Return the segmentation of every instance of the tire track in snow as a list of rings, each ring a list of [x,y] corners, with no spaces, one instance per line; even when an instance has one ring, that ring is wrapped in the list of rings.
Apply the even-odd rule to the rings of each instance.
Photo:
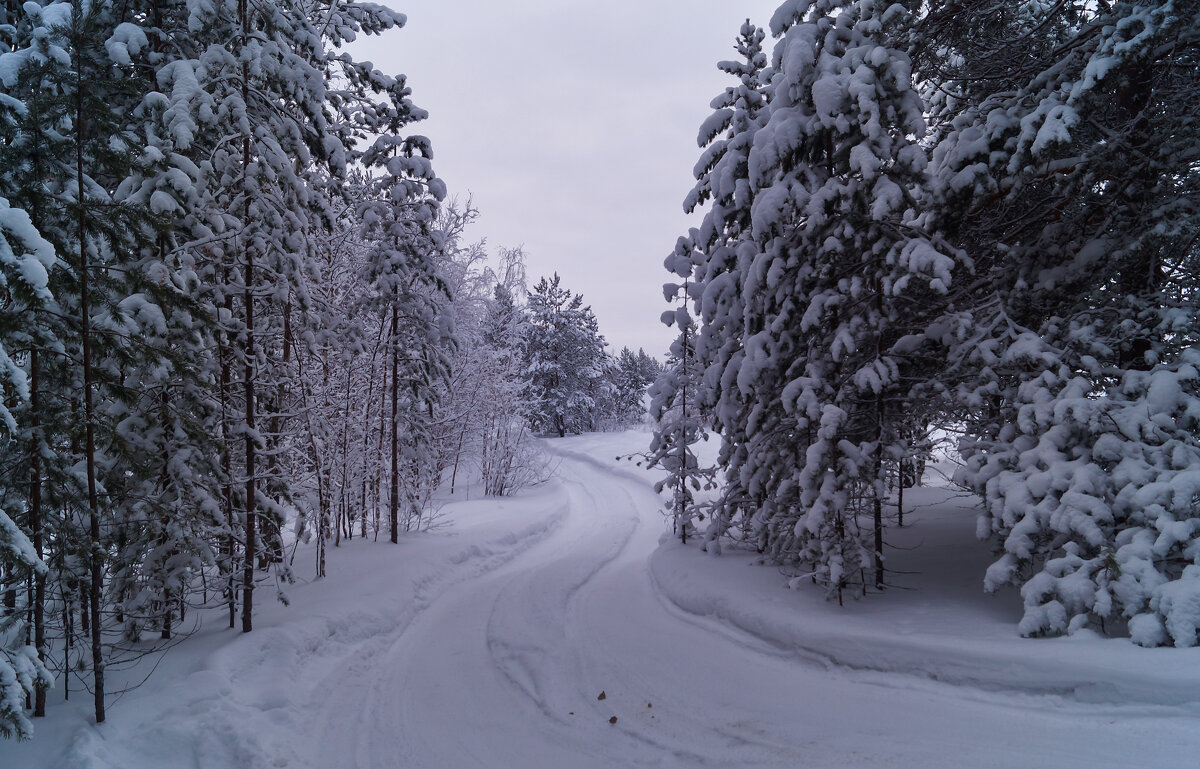
[[[719,738],[714,745],[704,719],[695,717],[695,702],[673,697],[669,690],[676,672],[669,663],[661,664],[659,675],[647,677],[644,658],[662,651],[660,641],[679,637],[676,620],[664,612],[653,594],[647,562],[665,529],[660,499],[644,475],[615,468],[590,456],[562,450],[559,454],[583,467],[591,488],[591,499],[612,501],[619,497],[638,519],[639,531],[607,566],[603,574],[576,590],[568,610],[568,632],[580,663],[575,675],[592,685],[581,690],[582,700],[593,718],[605,719],[615,711],[621,711],[615,729],[627,740],[629,753],[641,755],[646,765],[699,767],[712,766],[795,766],[799,756],[793,747],[750,729],[726,729],[718,724],[711,727]],[[603,688],[609,695],[603,705],[596,702],[596,691]],[[643,620],[637,625],[623,621],[622,606],[628,618]],[[634,651],[615,653],[621,644],[629,644]],[[655,632],[665,619],[667,627],[660,635]]]
[[[573,540],[570,550],[513,578],[497,595],[487,623],[487,646],[496,667],[548,717],[555,718],[570,711],[563,709],[564,692],[554,690],[570,679],[572,651],[567,636],[567,618],[576,595],[602,570],[621,555],[639,525],[636,514],[620,518],[601,518],[598,514],[597,501],[579,481],[566,479],[573,514],[583,517],[586,525]]]
[[[449,559],[450,568],[420,577],[413,585],[413,602],[406,607],[390,631],[375,634],[357,650],[348,669],[332,671],[315,691],[332,691],[334,696],[320,703],[321,737],[315,741],[316,753],[323,758],[310,764],[316,769],[343,765],[347,749],[354,751],[354,766],[377,767],[390,765],[389,750],[378,745],[378,736],[392,733],[391,725],[377,717],[388,710],[386,704],[394,694],[386,668],[387,658],[408,641],[408,632],[416,621],[444,594],[461,585],[483,578],[510,563],[532,548],[553,537],[568,517],[568,507],[560,502],[561,507],[545,519],[486,543],[471,545]],[[346,731],[359,732],[352,745],[345,745],[344,735]],[[357,715],[347,720],[347,712]]]

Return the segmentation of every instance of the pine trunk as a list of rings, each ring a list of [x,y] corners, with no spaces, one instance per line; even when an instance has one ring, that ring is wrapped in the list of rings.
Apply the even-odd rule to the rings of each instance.
[[[39,352],[35,349],[30,353],[31,391],[30,397],[32,437],[29,523],[36,556],[40,561],[44,556],[44,528],[42,520],[41,479],[41,445],[39,383]],[[33,615],[34,646],[40,660],[45,661],[46,634],[45,623],[45,600],[46,574],[38,574],[34,576]],[[36,717],[45,717],[46,693],[44,686],[39,685],[35,688],[33,714]]]
[[[374,514],[374,540],[378,541],[381,524],[381,502],[384,442],[386,433],[387,413],[387,400],[388,394],[387,381],[388,365],[386,359],[381,363],[381,372],[383,376],[380,397],[379,432],[378,447],[374,464],[375,469],[372,499]]]
[[[232,460],[228,429],[230,418],[227,412],[231,387],[231,377],[229,355],[229,340],[221,333],[219,350],[220,364],[220,399],[221,421],[223,437],[221,462],[224,477],[223,502],[227,529],[222,546],[222,567],[226,573],[226,596],[228,612],[228,625],[231,630],[236,627],[237,603],[236,578],[236,549],[234,499],[234,487],[232,471]],[[226,286],[225,308],[230,319],[233,312],[233,297],[228,291],[230,276],[226,268],[224,281]]]
[[[872,484],[874,551],[873,561],[875,576],[874,583],[877,590],[884,589],[883,536],[883,500],[881,494],[884,484],[883,442],[885,435],[885,404],[881,394],[875,396],[876,426]],[[875,280],[875,295],[876,309],[880,318],[884,318],[884,299],[880,281]],[[876,360],[882,359],[883,349],[882,332],[876,332]]]
[[[95,432],[94,417],[92,355],[90,332],[90,292],[86,246],[86,220],[83,151],[82,142],[86,125],[82,103],[82,82],[76,82],[76,165],[78,208],[77,234],[79,249],[80,330],[82,351],[85,436],[85,466],[87,485],[89,524],[89,610],[93,681],[94,709],[97,724],[105,721],[104,682],[104,666],[100,617],[101,609],[103,557],[101,543],[95,457]]]
[[[244,247],[244,291],[243,295],[246,331],[244,377],[245,417],[245,495],[246,514],[244,538],[242,633],[252,632],[254,576],[255,565],[257,510],[255,468],[255,390],[254,373],[255,337],[253,292],[254,268],[253,252],[248,243]],[[250,211],[249,192],[245,177],[249,172],[251,156],[249,136],[242,136],[242,190],[244,209],[242,228],[249,227]],[[243,48],[249,36],[249,15],[248,0],[239,0],[239,13]],[[241,73],[241,94],[244,105],[249,103],[249,65],[243,62]]]
[[[245,496],[246,516],[244,528],[244,552],[242,586],[242,633],[252,632],[252,625],[257,513],[255,474],[256,448],[255,433],[255,392],[253,363],[255,352],[254,325],[254,308],[252,291],[253,279],[253,256],[248,248],[245,253],[244,274],[244,296],[246,328],[244,382],[245,414]]]
[[[390,453],[391,465],[390,492],[390,541],[394,544],[398,543],[399,476],[398,457],[398,418],[399,372],[398,307],[394,304],[392,309],[391,326],[392,345],[391,420],[392,424]]]

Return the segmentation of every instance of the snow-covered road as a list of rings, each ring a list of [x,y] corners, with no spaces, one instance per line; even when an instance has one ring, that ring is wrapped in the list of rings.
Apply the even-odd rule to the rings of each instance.
[[[518,499],[470,501],[449,530],[404,541],[399,548],[355,540],[331,554],[331,577],[292,590],[292,607],[265,606],[260,628],[248,637],[209,627],[169,654],[151,682],[111,708],[109,721],[100,730],[65,709],[30,745],[0,744],[0,768],[57,767],[251,769],[274,767],[325,769],[578,769],[626,767],[727,767],[941,769],[1108,767],[1193,768],[1200,749],[1199,693],[1171,693],[1175,702],[1104,700],[1089,703],[1075,694],[1031,691],[1023,685],[944,683],[924,669],[904,669],[916,646],[912,637],[895,667],[849,624],[821,631],[876,663],[833,664],[832,653],[780,642],[790,624],[807,622],[804,611],[766,605],[756,623],[775,632],[747,633],[752,622],[695,610],[742,575],[771,579],[772,570],[678,548],[665,567],[657,549],[665,527],[648,475],[611,457],[637,445],[629,436],[593,436],[549,443],[560,459],[556,480]],[[1029,678],[1020,665],[1001,660],[981,678],[1010,676],[1017,683]],[[661,577],[673,563],[696,567],[695,578],[666,583]],[[1012,639],[1031,655],[1093,646],[1057,647]],[[1096,642],[1095,649],[1148,654],[1123,642]],[[1194,675],[1196,656],[1160,656]]]
[[[901,674],[857,673],[787,654],[749,635],[681,612],[657,592],[647,564],[664,528],[657,499],[644,478],[630,477],[578,452],[563,451],[559,474],[566,491],[566,515],[551,535],[505,565],[443,593],[356,682],[344,681],[346,691],[368,693],[353,705],[336,701],[327,711],[314,766],[596,768],[631,766],[692,767],[1046,767],[1167,766],[1165,746],[1198,724],[1081,706],[1064,709],[1062,700],[981,692]]]

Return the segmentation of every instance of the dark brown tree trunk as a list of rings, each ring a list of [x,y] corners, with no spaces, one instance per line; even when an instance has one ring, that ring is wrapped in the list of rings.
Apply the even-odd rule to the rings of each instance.
[[[387,417],[387,399],[388,395],[387,380],[388,365],[386,359],[380,363],[383,379],[380,396],[379,437],[374,467],[375,467],[372,504],[374,512],[374,523],[375,531],[374,540],[378,541],[379,533],[381,526],[381,503],[384,441],[385,441]]]
[[[242,586],[242,632],[247,633],[252,631],[253,597],[255,570],[257,510],[255,467],[256,455],[254,363],[255,347],[254,332],[253,275],[253,253],[247,248],[244,266],[244,294],[246,329],[244,379],[245,419],[245,495],[246,517],[244,524],[244,556]],[[248,156],[248,139],[246,152]]]
[[[86,238],[86,222],[83,151],[82,142],[86,127],[82,95],[83,83],[76,81],[76,148],[77,200],[78,211],[77,234],[79,249],[79,280],[85,438],[85,466],[87,485],[89,524],[89,605],[93,675],[93,689],[96,723],[105,721],[104,682],[104,667],[100,615],[101,609],[103,554],[101,543],[95,459],[95,432],[94,417],[92,355],[90,332],[90,304]]]
[[[679,466],[676,495],[678,502],[676,513],[676,520],[680,528],[681,544],[687,543],[686,496],[687,470],[687,438],[686,427],[688,416],[687,392],[688,388],[688,332],[685,327],[682,336],[683,346],[681,351],[682,355],[682,361],[683,385],[681,395],[681,416],[682,422],[678,437]],[[684,283],[684,301],[686,302],[688,281]]]
[[[44,527],[42,519],[42,509],[41,446],[39,380],[40,371],[38,350],[34,349],[30,355],[30,409],[32,433],[29,523],[35,552],[39,560],[44,558]],[[45,661],[46,634],[45,629],[45,598],[46,574],[36,574],[34,578],[33,615],[34,646],[40,660]],[[40,685],[35,688],[33,715],[37,717],[45,717],[46,689]]]
[[[351,514],[349,463],[348,449],[351,420],[350,395],[350,386],[351,382],[350,367],[346,366],[345,389],[343,404],[342,437],[342,474],[339,505],[339,516],[345,525],[345,536],[347,540],[353,539],[354,521]]]
[[[394,304],[392,309],[391,326],[392,345],[391,420],[392,424],[391,439],[391,453],[390,504],[390,540],[393,544],[398,543],[399,474],[398,459],[398,417],[399,371],[398,307]]]
[[[881,394],[876,394],[875,400],[876,412],[875,416],[876,422],[873,478],[872,479],[874,550],[873,561],[875,575],[874,582],[876,590],[884,589],[883,536],[883,507],[882,488],[884,484],[883,471],[883,442],[885,435],[885,404]],[[884,318],[884,302],[882,286],[877,278],[875,284],[876,309],[880,318]],[[882,359],[883,354],[883,342],[881,334],[877,332],[876,339],[876,360]]]
[[[74,629],[73,594],[64,589],[60,592],[63,600],[63,617],[64,637],[63,666],[64,670],[72,670],[70,654],[74,644]],[[62,676],[63,684],[64,700],[69,702],[70,684],[70,674]]]
[[[881,498],[876,494],[873,504],[874,547],[875,588],[881,591],[884,587],[883,540],[883,522],[882,511],[883,503]]]
[[[225,587],[228,612],[228,625],[231,630],[236,626],[237,605],[236,576],[236,547],[234,501],[234,487],[232,471],[232,452],[229,443],[228,427],[230,418],[227,412],[230,397],[231,381],[229,340],[222,332],[219,337],[220,377],[220,401],[222,430],[223,434],[221,463],[224,476],[223,503],[227,529],[222,548],[222,563],[226,573],[226,583]],[[224,271],[224,282],[227,287],[224,306],[230,319],[233,312],[233,298],[228,289],[230,277],[227,267]]]
[[[364,540],[367,536],[367,521],[369,509],[368,498],[368,488],[369,470],[368,459],[370,440],[371,415],[373,407],[374,363],[374,356],[368,371],[368,389],[367,396],[364,402],[363,427],[363,449],[358,463],[361,475],[360,480],[360,534]]]
[[[244,377],[245,417],[245,498],[246,513],[244,538],[242,633],[252,632],[253,600],[255,569],[257,510],[255,467],[256,453],[254,359],[255,355],[253,286],[254,276],[253,251],[247,242],[244,246],[244,288],[243,295],[246,329]],[[242,141],[243,181],[242,188],[245,209],[242,226],[249,227],[249,193],[245,178],[250,166],[250,136],[243,136]],[[239,11],[243,46],[248,38],[249,24],[248,0],[239,0]],[[249,103],[249,66],[243,62],[241,87],[243,103]]]

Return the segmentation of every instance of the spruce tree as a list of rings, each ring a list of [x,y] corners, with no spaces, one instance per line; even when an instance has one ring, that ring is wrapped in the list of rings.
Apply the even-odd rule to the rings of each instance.
[[[747,20],[742,26],[734,46],[740,60],[718,62],[718,68],[737,80],[710,103],[715,111],[702,125],[697,140],[703,152],[693,171],[697,183],[683,204],[686,211],[695,212],[707,206],[701,225],[679,241],[666,262],[667,270],[685,281],[698,325],[693,342],[697,365],[702,368],[694,406],[710,417],[722,440],[719,465],[727,468],[745,448],[739,436],[748,403],[732,379],[743,356],[745,297],[742,284],[747,260],[754,252],[750,217],[755,191],[750,183],[748,161],[754,134],[764,118],[767,102],[766,87],[771,75],[763,45],[765,32]],[[726,476],[719,502],[714,506],[710,533],[719,537],[739,515],[747,526],[759,496],[748,493],[736,472]],[[682,286],[671,282],[663,288],[669,299],[673,299]]]
[[[656,492],[671,490],[671,499],[666,508],[674,532],[685,545],[690,533],[694,532],[696,521],[704,517],[695,500],[694,492],[711,487],[714,468],[702,467],[691,446],[708,437],[699,399],[703,372],[696,353],[696,325],[686,307],[686,284],[680,289],[684,304],[673,312],[664,314],[664,319],[679,329],[679,336],[670,348],[671,355],[663,372],[650,388],[650,414],[657,425],[646,458],[648,468],[660,467],[667,472],[667,476],[655,484]],[[704,545],[715,553],[720,550],[716,532],[711,525]]]
[[[798,564],[834,596],[884,586],[882,543],[888,459],[899,442],[900,402],[917,339],[935,318],[956,266],[956,256],[925,231],[919,208],[926,182],[924,153],[918,141],[925,131],[921,100],[913,88],[908,57],[897,47],[910,18],[899,5],[888,10],[874,3],[784,3],[771,24],[778,37],[761,113],[753,114],[753,91],[745,87],[744,175],[729,171],[731,205],[706,221],[707,229],[682,241],[667,266],[681,276],[701,265],[700,316],[713,340],[699,351],[710,366],[705,384],[717,393],[712,402],[723,438],[721,461],[728,479],[723,516],[729,522],[736,504],[750,507],[758,545],[777,561]],[[743,28],[744,40],[755,40],[752,28]]]
[[[561,278],[556,274],[551,278],[542,278],[530,293],[528,304],[529,321],[524,342],[525,371],[532,408],[531,421],[535,430],[562,437],[595,429],[597,398],[607,394],[608,386],[604,379],[605,341],[599,332],[597,321],[589,306],[584,305],[582,295],[572,293],[561,285]]]
[[[33,578],[35,588],[29,600],[32,605],[33,645],[24,640],[30,635],[19,627],[28,613],[18,611],[0,620],[0,635],[11,641],[0,648],[0,737],[29,738],[33,729],[24,712],[26,698],[32,696],[36,699],[35,716],[45,715],[45,690],[53,680],[45,666],[46,642],[44,607],[48,569],[42,559],[45,539],[41,519],[37,455],[30,458],[31,489],[24,515],[12,511],[27,524],[21,528],[4,508],[18,500],[0,499],[0,565],[7,579]],[[0,290],[9,298],[0,314],[0,443],[36,446],[37,423],[19,424],[13,410],[23,417],[37,414],[38,384],[34,367],[32,379],[13,357],[20,350],[31,350],[33,341],[28,331],[37,321],[36,310],[49,300],[47,269],[53,264],[53,247],[40,236],[25,212],[11,207],[6,199],[0,198]]]

